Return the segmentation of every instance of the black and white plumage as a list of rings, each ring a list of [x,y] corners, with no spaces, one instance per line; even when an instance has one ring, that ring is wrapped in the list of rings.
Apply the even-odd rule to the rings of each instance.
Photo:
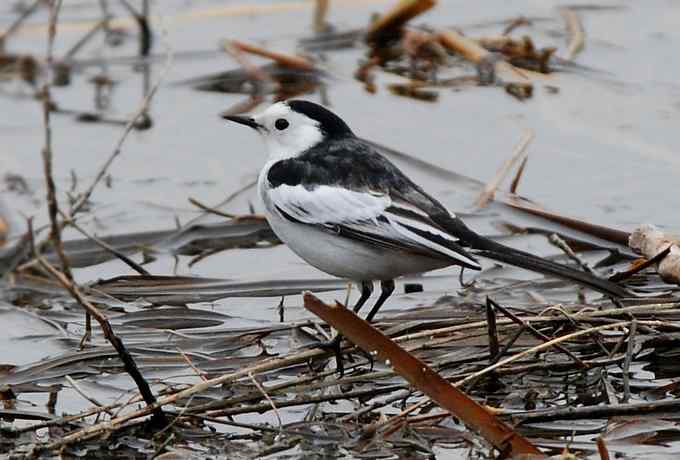
[[[392,279],[402,275],[423,272],[452,265],[457,265],[476,270],[481,269],[475,256],[483,256],[534,271],[574,281],[613,297],[624,297],[630,295],[624,288],[589,274],[510,248],[478,235],[368,144],[355,136],[343,120],[323,107],[307,101],[289,101],[274,104],[261,114],[253,117],[225,116],[229,120],[250,126],[262,134],[269,152],[269,158],[259,177],[258,190],[267,210],[267,217],[275,233],[297,254],[312,265],[330,274],[360,282],[362,286],[362,296],[355,310],[361,307],[370,293],[368,285],[375,281],[383,281],[383,295],[369,316],[369,321],[393,288]]]

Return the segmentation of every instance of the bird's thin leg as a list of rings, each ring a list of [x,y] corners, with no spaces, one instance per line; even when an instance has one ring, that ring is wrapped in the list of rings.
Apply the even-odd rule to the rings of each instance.
[[[344,368],[342,354],[341,344],[343,337],[339,332],[333,339],[315,344],[314,346],[333,352],[336,360],[336,371],[342,376],[344,373]],[[359,311],[370,297],[373,291],[373,283],[370,281],[361,281],[361,293],[360,297],[353,308],[354,312],[358,313]]]
[[[373,282],[369,281],[361,281],[361,295],[357,302],[353,308],[354,313],[358,313],[365,303],[370,297],[373,291]]]
[[[462,288],[466,289],[471,287],[474,285],[475,281],[473,278],[469,283],[465,283],[464,278],[463,279],[465,267],[461,266],[460,268],[459,277],[459,282]]]
[[[373,283],[369,281],[361,281],[361,293],[360,297],[354,306],[353,311],[357,314],[372,294],[373,290]],[[332,340],[328,342],[328,345],[334,346],[335,348],[339,348],[339,345],[343,337],[339,332]],[[330,346],[327,348],[331,348]]]
[[[395,288],[395,284],[393,280],[386,281],[381,281],[381,292],[380,296],[366,318],[366,321],[371,322],[373,318],[378,312],[384,303],[392,294]]]

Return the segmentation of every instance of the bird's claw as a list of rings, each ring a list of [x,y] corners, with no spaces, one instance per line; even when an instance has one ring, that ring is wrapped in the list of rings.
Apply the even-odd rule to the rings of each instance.
[[[302,348],[308,349],[317,348],[327,351],[332,352],[335,358],[336,362],[336,370],[339,374],[340,378],[344,376],[344,368],[342,352],[342,336],[339,335],[334,338],[330,340],[314,342],[303,346]]]

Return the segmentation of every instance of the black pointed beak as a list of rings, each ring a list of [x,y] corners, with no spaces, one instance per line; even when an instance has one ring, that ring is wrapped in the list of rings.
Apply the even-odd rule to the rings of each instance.
[[[231,115],[226,113],[222,113],[221,116],[224,119],[240,124],[250,127],[257,130],[263,126],[256,122],[254,118],[245,116]]]

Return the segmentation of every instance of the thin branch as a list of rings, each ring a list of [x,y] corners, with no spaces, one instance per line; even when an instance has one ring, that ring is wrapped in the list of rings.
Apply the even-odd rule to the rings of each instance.
[[[514,322],[526,329],[535,337],[545,342],[549,342],[551,338],[547,336],[522,319],[518,317],[513,313],[488,297],[487,301],[493,305],[496,309],[500,311]],[[584,369],[587,367],[584,362],[570,351],[559,344],[553,344],[555,349],[567,355],[580,367]]]
[[[132,260],[127,256],[96,236],[90,234],[74,221],[65,219],[64,222],[69,224],[86,237],[105,250],[109,252],[127,265],[141,275],[146,276],[152,276],[149,272],[140,265]],[[64,217],[63,212],[61,217]]]
[[[121,339],[116,336],[108,320],[104,314],[100,312],[98,308],[85,298],[76,284],[53,266],[38,252],[32,237],[31,244],[34,256],[41,266],[53,276],[71,295],[78,304],[97,320],[105,336],[119,355],[125,369],[130,376],[136,383],[142,397],[147,404],[147,407],[152,407],[153,417],[153,421],[159,426],[167,426],[167,420],[163,412],[161,407],[155,407],[156,399],[151,390],[148,383],[144,378],[131,355],[128,351]],[[30,234],[33,235],[32,221],[29,218],[28,225]]]
[[[50,89],[51,85],[51,72],[48,72],[42,91],[42,99],[44,134],[44,145],[42,152],[43,166],[47,192],[47,203],[51,229],[49,238],[52,242],[61,264],[63,273],[69,280],[73,279],[70,264],[65,254],[61,234],[61,228],[58,221],[59,208],[56,193],[56,188],[53,176],[52,160],[53,156],[52,147],[52,133],[50,121],[50,116],[52,105]],[[47,68],[51,69],[54,62],[53,55],[58,16],[61,5],[61,0],[56,0],[50,4],[48,28],[47,60]]]

